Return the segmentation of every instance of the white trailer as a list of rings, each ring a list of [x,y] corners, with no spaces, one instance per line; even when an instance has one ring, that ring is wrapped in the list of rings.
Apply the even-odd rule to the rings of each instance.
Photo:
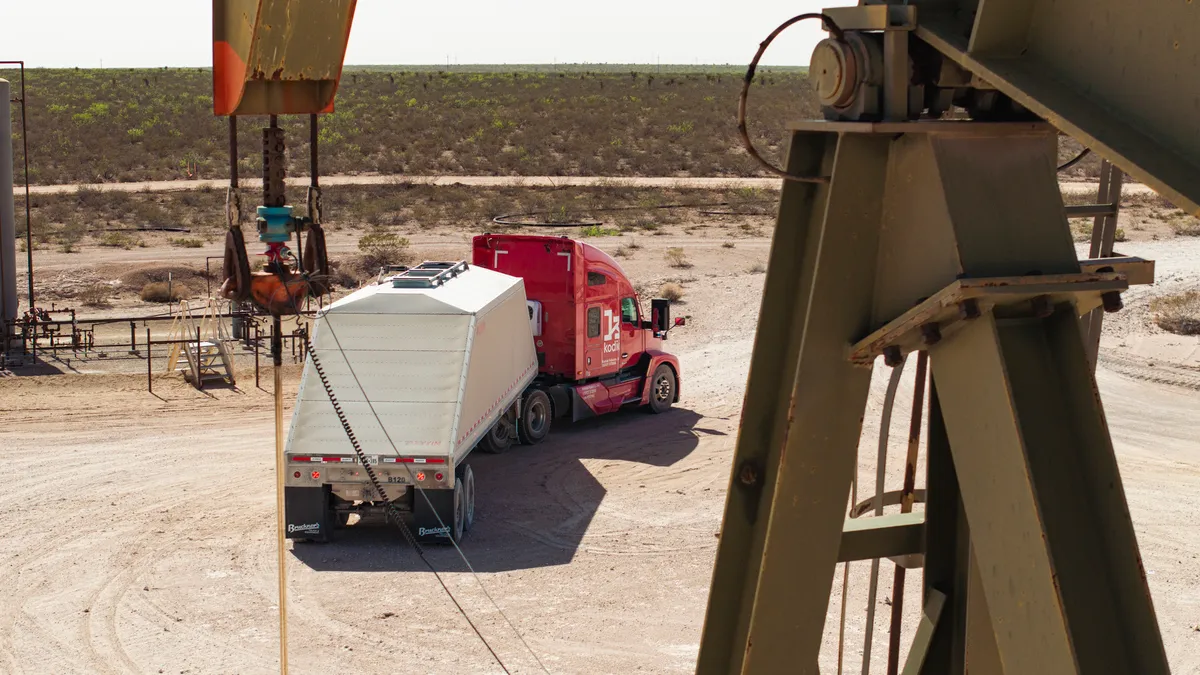
[[[466,459],[477,445],[497,453],[513,442],[521,397],[537,375],[538,365],[522,279],[465,263],[426,262],[360,290],[330,305],[314,322],[312,342],[327,382],[388,497],[398,508],[412,512],[414,534],[425,540],[459,539],[474,521],[474,478]],[[304,368],[286,447],[285,514],[289,538],[328,541],[335,525],[344,525],[352,512],[366,514],[381,507],[382,501],[354,449],[312,359]]]

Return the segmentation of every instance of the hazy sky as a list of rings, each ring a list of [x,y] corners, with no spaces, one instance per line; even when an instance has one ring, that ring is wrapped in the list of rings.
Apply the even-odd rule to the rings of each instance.
[[[747,63],[760,41],[779,24],[794,15],[828,6],[858,4],[853,0],[758,0],[738,2],[727,0],[607,0],[600,2],[457,0],[442,2],[413,2],[401,0],[358,0],[346,61],[355,64],[532,63]],[[24,59],[30,67],[72,67],[211,66],[211,3],[205,0],[0,0],[0,18],[5,28],[0,47],[0,59]],[[804,65],[821,33],[818,22],[805,20],[778,39],[763,63],[775,65]]]

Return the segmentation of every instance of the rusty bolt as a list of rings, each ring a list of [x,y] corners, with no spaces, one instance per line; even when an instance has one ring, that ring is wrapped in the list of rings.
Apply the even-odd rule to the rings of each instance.
[[[939,326],[935,321],[921,325],[921,331],[923,342],[926,346],[932,346],[937,344],[942,338]]]
[[[977,301],[972,298],[961,301],[958,306],[960,318],[965,320],[976,319],[981,315]]]
[[[752,461],[746,460],[741,466],[738,473],[740,482],[745,486],[752,487],[758,483],[759,477],[759,473],[757,468]]]
[[[1108,313],[1114,313],[1123,309],[1123,303],[1120,292],[1114,291],[1109,291],[1101,295],[1101,298],[1104,310]]]
[[[899,367],[903,362],[903,356],[899,346],[891,345],[884,348],[883,355],[885,364],[890,367]]]
[[[1053,314],[1054,309],[1049,297],[1045,295],[1041,295],[1034,297],[1031,301],[1033,315],[1041,320],[1049,317]]]

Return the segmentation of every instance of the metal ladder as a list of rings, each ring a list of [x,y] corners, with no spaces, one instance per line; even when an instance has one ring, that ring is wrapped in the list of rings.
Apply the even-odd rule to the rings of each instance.
[[[232,386],[236,384],[232,357],[226,345],[233,340],[220,316],[219,302],[211,298],[206,301],[199,318],[194,315],[188,301],[180,301],[180,313],[172,324],[170,331],[171,347],[168,355],[167,372],[183,372],[185,379],[201,389],[206,381],[225,381]]]

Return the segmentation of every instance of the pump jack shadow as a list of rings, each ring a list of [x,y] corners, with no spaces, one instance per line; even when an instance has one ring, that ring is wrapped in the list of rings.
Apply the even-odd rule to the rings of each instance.
[[[704,417],[690,410],[675,407],[663,415],[652,415],[642,410],[631,410],[573,423],[562,423],[538,446],[516,446],[500,456],[476,452],[467,459],[476,475],[476,521],[459,546],[476,572],[498,572],[567,564],[572,560],[607,491],[581,460],[598,460],[641,463],[657,467],[670,467],[689,455],[699,445],[699,435],[722,433],[695,427]],[[331,544],[296,543],[292,555],[316,571],[425,571],[429,570],[393,525],[352,525],[338,530]],[[467,571],[451,545],[426,545],[426,556],[439,572]]]

